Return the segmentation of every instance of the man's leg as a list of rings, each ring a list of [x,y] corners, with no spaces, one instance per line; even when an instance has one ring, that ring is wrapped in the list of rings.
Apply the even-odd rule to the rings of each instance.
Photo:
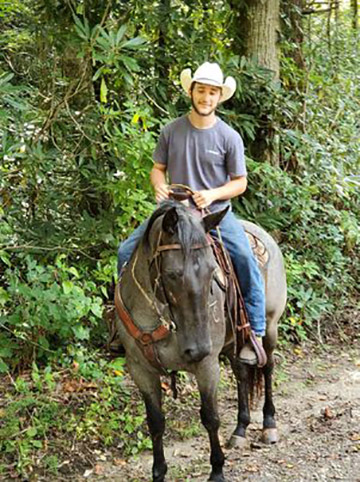
[[[257,337],[261,337],[265,335],[266,328],[265,299],[264,285],[260,270],[257,263],[244,230],[240,223],[232,212],[229,212],[220,223],[220,233],[225,246],[228,250],[231,257],[240,286],[244,300],[245,306],[251,326]],[[254,355],[246,351],[247,355],[252,359]],[[255,357],[253,361],[257,362]],[[241,358],[243,353],[240,353]]]
[[[127,239],[120,243],[118,250],[118,275],[126,262],[128,262],[132,254],[138,243],[144,234],[148,223],[148,219],[139,226],[133,232]]]

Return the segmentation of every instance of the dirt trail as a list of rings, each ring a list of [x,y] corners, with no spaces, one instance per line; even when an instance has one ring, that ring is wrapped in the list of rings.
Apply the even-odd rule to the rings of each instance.
[[[227,482],[284,482],[333,481],[360,482],[360,348],[352,346],[340,351],[334,348],[321,354],[308,353],[299,351],[280,360],[277,366],[277,381],[275,391],[275,399],[280,440],[277,445],[269,447],[260,443],[262,414],[261,407],[252,412],[252,421],[248,431],[249,447],[241,454],[226,449],[225,473]],[[169,429],[165,442],[168,468],[167,482],[203,482],[209,478],[209,445],[205,431],[200,429],[199,434],[185,441],[173,439]],[[134,482],[150,482],[152,457],[149,451],[136,458],[102,463],[99,475],[92,474],[86,479],[91,481]],[[236,418],[236,396],[234,383],[230,381],[226,369],[220,394],[221,434],[224,441],[229,437],[234,427]],[[185,407],[188,398],[183,396],[181,403]],[[169,423],[172,414],[167,413]]]

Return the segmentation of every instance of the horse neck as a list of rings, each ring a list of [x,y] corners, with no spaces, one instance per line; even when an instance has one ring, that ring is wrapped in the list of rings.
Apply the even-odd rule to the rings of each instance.
[[[135,323],[139,318],[141,326],[145,327],[152,326],[158,322],[158,317],[153,307],[154,296],[151,284],[149,271],[150,255],[141,242],[140,242],[133,255],[123,275],[121,283],[121,293],[127,308],[133,316]]]

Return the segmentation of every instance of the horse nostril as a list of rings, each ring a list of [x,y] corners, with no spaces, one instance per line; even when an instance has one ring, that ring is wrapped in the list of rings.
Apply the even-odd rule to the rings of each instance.
[[[207,344],[206,346],[196,347],[191,347],[184,350],[184,355],[187,361],[192,362],[198,362],[200,361],[208,355],[209,355],[210,351],[211,351],[209,346]]]

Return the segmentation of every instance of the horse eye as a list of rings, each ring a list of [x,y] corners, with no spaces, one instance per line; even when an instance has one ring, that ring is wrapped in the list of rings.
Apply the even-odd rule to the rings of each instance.
[[[165,270],[164,272],[165,276],[169,277],[171,279],[176,280],[180,278],[182,278],[183,274],[184,273],[180,270]]]

